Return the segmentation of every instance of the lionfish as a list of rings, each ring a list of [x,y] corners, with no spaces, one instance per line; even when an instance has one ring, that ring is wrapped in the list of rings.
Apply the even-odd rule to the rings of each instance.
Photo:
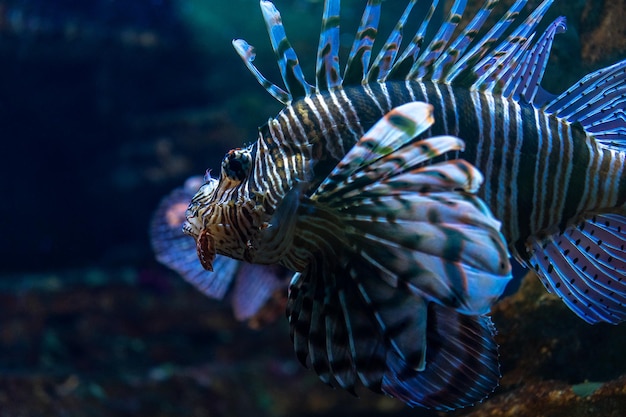
[[[417,0],[411,0],[375,58],[372,53],[383,1],[368,0],[343,72],[338,61],[340,0],[325,0],[314,85],[307,83],[274,4],[264,0],[259,2],[286,89],[272,83],[253,65],[254,49],[244,40],[233,40],[234,47],[261,85],[286,107],[259,129],[258,140],[248,147],[229,151],[223,160],[219,179],[207,178],[189,205],[183,231],[194,237],[200,264],[211,271],[221,256],[266,265],[279,264],[295,272],[289,284],[287,314],[296,355],[304,365],[310,365],[324,382],[353,392],[357,384],[421,407],[449,410],[474,404],[492,392],[500,377],[493,326],[487,314],[511,277],[509,256],[536,271],[545,286],[587,322],[619,323],[626,317],[626,252],[626,179],[624,175],[626,136],[626,60],[587,75],[561,95],[552,95],[540,87],[555,35],[566,30],[565,18],[556,18],[541,34],[535,30],[553,1],[544,0],[523,20],[517,18],[527,0],[517,0],[490,29],[482,27],[498,1],[487,0],[469,21],[461,26],[466,0],[455,0],[431,40],[425,42],[438,1],[434,0],[412,39],[401,49],[403,28]]]

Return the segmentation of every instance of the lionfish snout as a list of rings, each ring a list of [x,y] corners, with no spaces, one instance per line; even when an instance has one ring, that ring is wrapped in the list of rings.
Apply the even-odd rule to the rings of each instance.
[[[204,177],[204,181],[191,200],[185,213],[186,220],[182,227],[184,233],[197,239],[204,226],[203,221],[203,215],[211,200],[214,194],[218,184],[218,180],[210,176],[210,172],[208,169]]]
[[[198,208],[192,207],[193,202],[187,210],[187,221],[185,221],[182,227],[184,233],[194,238],[196,242],[196,248],[198,257],[202,265],[206,270],[213,271],[213,262],[216,255],[216,251],[213,237],[208,229],[202,227],[202,216],[198,215]]]
[[[186,219],[182,227],[184,233],[193,237],[196,241],[196,246],[198,257],[203,267],[209,271],[213,271],[213,262],[216,255],[216,251],[213,238],[209,231],[204,225],[204,216],[210,200],[214,193],[218,180],[205,177],[206,182],[201,186],[191,201],[185,213]]]

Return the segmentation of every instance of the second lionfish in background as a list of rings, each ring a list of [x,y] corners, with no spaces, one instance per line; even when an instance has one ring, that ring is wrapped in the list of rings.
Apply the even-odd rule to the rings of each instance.
[[[357,382],[411,404],[445,410],[471,405],[488,395],[496,386],[499,374],[492,325],[485,315],[510,278],[509,254],[536,271],[548,289],[558,294],[573,311],[588,322],[622,322],[626,316],[626,253],[626,179],[624,175],[626,60],[594,72],[557,97],[544,91],[540,85],[555,35],[565,29],[564,18],[557,18],[541,35],[534,31],[553,1],[544,0],[525,20],[510,28],[527,1],[517,0],[493,27],[480,31],[498,1],[490,0],[457,32],[467,1],[454,0],[447,17],[430,42],[423,41],[438,2],[434,0],[418,31],[400,54],[402,30],[417,0],[410,1],[402,17],[371,64],[371,49],[377,34],[381,0],[369,0],[342,75],[339,66],[339,0],[325,1],[314,87],[305,80],[296,55],[288,42],[279,12],[268,0],[260,4],[287,90],[272,84],[253,66],[254,50],[243,40],[233,44],[257,79],[285,108],[260,129],[258,140],[247,148],[231,150],[223,161],[219,179],[208,178],[189,205],[184,231],[194,237],[200,263],[213,270],[222,255],[256,264],[279,264],[296,272],[290,284],[287,310],[295,350],[302,363],[310,363],[323,381],[353,391]],[[411,137],[422,132],[428,139]]]

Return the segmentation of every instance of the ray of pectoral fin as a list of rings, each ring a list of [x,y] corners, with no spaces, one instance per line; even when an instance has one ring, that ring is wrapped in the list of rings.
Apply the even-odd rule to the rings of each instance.
[[[412,406],[417,405],[446,411],[471,405],[482,400],[494,390],[500,377],[497,346],[493,338],[495,331],[490,319],[485,316],[475,316],[463,315],[451,309],[430,303],[428,314],[426,364],[426,370],[419,372],[408,368],[402,359],[393,352],[389,352],[387,357],[388,369],[383,379],[382,390],[386,393],[403,401]]]
[[[443,136],[414,141],[412,137],[429,127],[432,122],[431,107],[422,103],[409,103],[393,110],[382,119],[352,148],[311,197],[312,201],[330,211],[336,212],[354,251],[379,271],[391,285],[397,286],[400,281],[406,282],[414,293],[432,301],[457,308],[460,312],[470,314],[484,314],[501,294],[511,276],[509,257],[504,238],[499,231],[500,225],[483,202],[475,194],[482,181],[482,175],[475,167],[463,160],[451,160],[424,165],[447,151],[462,150],[463,142],[458,138]]]

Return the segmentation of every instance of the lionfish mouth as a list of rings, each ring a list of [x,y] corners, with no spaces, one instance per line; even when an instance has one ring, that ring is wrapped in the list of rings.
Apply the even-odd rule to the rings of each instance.
[[[196,248],[198,257],[203,267],[207,270],[213,272],[213,263],[215,259],[216,255],[216,250],[213,237],[207,229],[203,229],[200,233],[196,240]]]
[[[198,215],[197,207],[192,203],[187,210],[186,216],[187,218],[182,227],[182,232],[192,237],[193,237],[196,242],[196,248],[198,257],[202,265],[206,270],[213,271],[213,262],[216,255],[216,251],[213,238],[208,229],[202,226],[201,216]]]

